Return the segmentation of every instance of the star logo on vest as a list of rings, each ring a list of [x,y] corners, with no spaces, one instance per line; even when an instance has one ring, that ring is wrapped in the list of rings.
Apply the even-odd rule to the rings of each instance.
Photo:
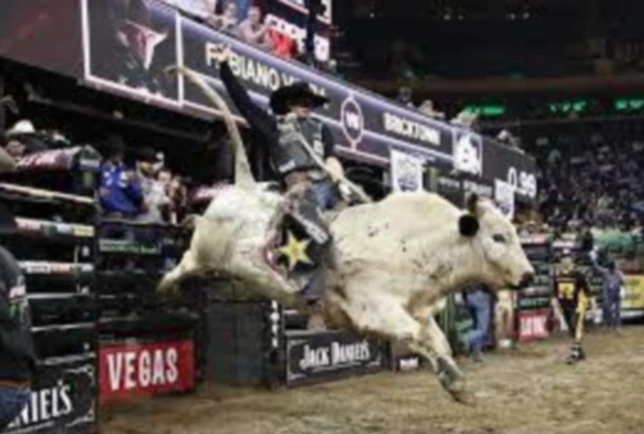
[[[286,244],[278,249],[278,253],[282,256],[285,257],[288,263],[288,267],[291,272],[296,268],[298,264],[302,263],[310,265],[314,265],[313,262],[308,255],[306,251],[311,241],[309,240],[300,240],[295,237],[291,231],[287,231],[287,240]]]
[[[342,129],[347,140],[351,143],[351,147],[355,149],[357,145],[362,139],[364,131],[364,119],[361,107],[351,94],[342,104],[340,113]]]

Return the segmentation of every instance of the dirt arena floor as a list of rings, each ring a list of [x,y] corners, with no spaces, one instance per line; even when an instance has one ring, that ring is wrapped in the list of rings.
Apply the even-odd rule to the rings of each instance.
[[[413,434],[441,433],[458,434],[501,433],[514,434],[547,434],[644,433],[644,327],[628,327],[618,333],[594,331],[585,339],[589,360],[573,367],[563,364],[566,348],[563,340],[554,340],[488,356],[483,365],[460,361],[477,396],[477,405],[470,407],[456,404],[440,389],[434,376],[425,371],[402,374],[384,373],[316,386],[279,392],[204,390],[195,396],[154,400],[112,412],[102,424],[104,434],[211,434],[320,434],[396,433]]]

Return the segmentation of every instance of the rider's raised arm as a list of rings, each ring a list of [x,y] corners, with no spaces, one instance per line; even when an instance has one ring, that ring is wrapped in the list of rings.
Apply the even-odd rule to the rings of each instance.
[[[232,71],[227,61],[220,63],[220,70],[221,78],[231,98],[242,115],[248,122],[250,126],[258,131],[263,135],[267,137],[271,137],[277,134],[277,128],[274,118],[265,110],[253,102],[248,92],[235,76]]]

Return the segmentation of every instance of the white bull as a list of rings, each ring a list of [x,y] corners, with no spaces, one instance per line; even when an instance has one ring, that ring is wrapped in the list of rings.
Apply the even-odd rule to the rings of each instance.
[[[328,327],[349,329],[404,343],[431,363],[445,388],[457,399],[465,398],[464,378],[454,361],[449,343],[433,318],[433,307],[440,299],[470,283],[485,283],[495,289],[519,284],[535,272],[522,250],[515,228],[490,202],[471,197],[466,211],[462,211],[438,195],[423,192],[392,194],[381,202],[346,208],[329,222],[334,241],[323,265],[328,273],[324,318]],[[268,191],[266,184],[258,184],[252,179],[240,140],[236,140],[236,185],[224,187],[213,199],[204,215],[195,219],[195,228],[189,250],[185,252],[179,265],[164,277],[159,287],[163,292],[177,290],[181,281],[188,276],[214,274],[242,281],[247,289],[277,300],[287,306],[302,308],[298,301],[299,287],[275,266],[274,250],[278,224],[285,212],[286,201],[279,193]],[[221,100],[188,70],[184,72],[216,101]],[[227,122],[233,138],[239,137],[233,122],[228,117]]]

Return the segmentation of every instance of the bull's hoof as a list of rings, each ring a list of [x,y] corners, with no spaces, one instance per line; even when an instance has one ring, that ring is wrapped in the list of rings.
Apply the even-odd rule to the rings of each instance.
[[[461,404],[472,406],[476,404],[476,400],[474,395],[469,388],[468,388],[464,379],[460,378],[451,382],[450,384],[443,384],[443,386],[454,400],[455,401]]]
[[[475,402],[475,397],[467,388],[465,379],[461,373],[451,364],[441,357],[437,358],[438,372],[438,376],[442,386],[452,397],[457,402],[468,405],[473,405]]]

